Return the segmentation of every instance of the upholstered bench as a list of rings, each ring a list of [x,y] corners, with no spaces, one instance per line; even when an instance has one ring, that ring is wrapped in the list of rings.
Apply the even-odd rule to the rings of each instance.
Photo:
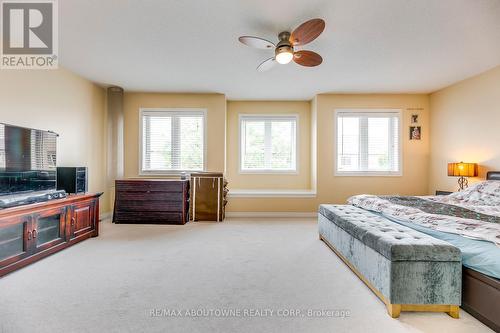
[[[318,213],[319,236],[387,306],[388,313],[396,319],[402,311],[420,311],[445,312],[454,318],[458,318],[461,299],[461,254],[459,249],[443,241],[434,238],[370,212],[353,206],[343,205],[321,205]]]

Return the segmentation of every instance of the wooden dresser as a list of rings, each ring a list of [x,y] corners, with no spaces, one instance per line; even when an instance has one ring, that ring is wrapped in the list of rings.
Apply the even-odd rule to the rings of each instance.
[[[169,179],[127,179],[123,180],[116,180],[115,185],[115,201],[113,219],[113,223],[134,224],[184,224],[188,221],[189,205],[189,180]]]
[[[98,237],[99,223],[99,198],[102,193],[95,194],[71,195],[66,198],[26,205],[0,210],[0,276],[4,275],[90,237]]]

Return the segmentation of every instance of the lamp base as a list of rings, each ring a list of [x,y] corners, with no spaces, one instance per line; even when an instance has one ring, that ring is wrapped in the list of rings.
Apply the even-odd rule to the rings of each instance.
[[[466,177],[462,176],[458,178],[459,190],[459,191],[463,191],[466,188],[468,188],[468,179]]]

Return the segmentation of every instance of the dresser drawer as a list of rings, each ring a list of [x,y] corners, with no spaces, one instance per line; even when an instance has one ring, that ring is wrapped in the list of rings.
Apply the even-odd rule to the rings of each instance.
[[[180,224],[184,224],[185,220],[182,212],[145,212],[143,211],[139,212],[117,211],[114,217],[115,223],[132,224],[140,223],[141,224],[161,224],[165,223]]]
[[[153,191],[145,192],[132,192],[116,192],[116,200],[121,202],[124,201],[152,201],[156,200],[171,201],[177,201],[179,202],[184,200],[184,196],[182,192],[157,192]]]
[[[120,211],[139,211],[150,212],[154,211],[163,212],[182,212],[182,200],[171,200],[167,201],[157,200],[142,201],[134,200],[121,200],[116,203],[119,205]]]
[[[164,181],[166,182],[158,181],[129,181],[126,180],[122,181],[116,181],[116,191],[121,192],[130,192],[128,191],[139,192],[183,192],[185,187],[184,183],[180,182],[172,182]]]

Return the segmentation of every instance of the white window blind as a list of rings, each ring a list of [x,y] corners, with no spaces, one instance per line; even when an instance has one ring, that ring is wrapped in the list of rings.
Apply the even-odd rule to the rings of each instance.
[[[243,171],[257,171],[288,172],[297,170],[296,164],[297,138],[296,130],[297,126],[297,117],[292,115],[276,116],[250,115],[240,116],[240,169]]]
[[[188,170],[204,170],[205,132],[205,111],[149,111],[143,110],[141,114],[142,138],[142,159],[141,164],[142,172],[162,172]]]
[[[401,164],[400,160],[401,154],[400,124],[401,114],[400,110],[336,110],[337,133],[336,166],[336,173],[340,175],[358,174],[363,175],[401,175]]]

